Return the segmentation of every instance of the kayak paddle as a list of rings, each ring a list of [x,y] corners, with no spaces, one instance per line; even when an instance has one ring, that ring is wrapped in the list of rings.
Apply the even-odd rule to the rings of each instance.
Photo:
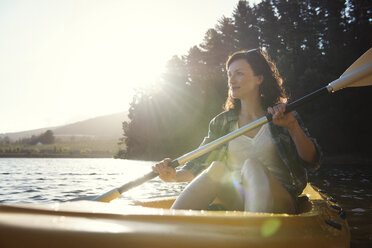
[[[368,86],[372,85],[372,48],[371,48],[360,57],[336,80],[330,83],[326,86],[311,93],[291,103],[286,106],[286,113],[293,111],[296,108],[318,97],[327,93],[331,93],[347,87],[355,87]],[[233,139],[262,125],[271,121],[272,117],[271,114],[267,114],[267,115],[236,130],[188,153],[172,161],[168,166],[175,168],[180,165],[199,157],[211,151]],[[73,199],[72,201],[81,200],[90,200],[104,202],[108,202],[120,196],[121,194],[158,176],[158,174],[154,172],[150,172],[135,180],[129,182],[104,194],[97,196],[90,196]]]

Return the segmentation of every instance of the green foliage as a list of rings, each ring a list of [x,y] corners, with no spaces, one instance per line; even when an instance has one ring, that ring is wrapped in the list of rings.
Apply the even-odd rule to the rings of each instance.
[[[93,140],[89,141],[62,142],[53,144],[41,145],[19,145],[15,146],[11,145],[0,145],[0,156],[3,157],[114,157],[118,150],[117,144],[115,140]],[[120,146],[123,148],[125,146]]]
[[[91,154],[92,152],[93,151],[89,148],[85,148],[80,150],[80,154]]]
[[[66,146],[62,146],[61,148],[61,152],[64,153],[68,153],[70,151],[70,147]]]
[[[40,153],[40,149],[39,149],[35,147],[35,149],[34,147],[32,153],[36,154]]]
[[[123,123],[123,136],[118,143],[127,145],[127,149],[120,150],[116,157],[142,159],[160,159],[164,157],[175,157],[195,148],[201,141],[201,137],[205,136],[209,120],[219,112],[227,94],[227,83],[224,66],[228,55],[237,50],[260,47],[266,50],[276,63],[280,72],[284,79],[284,85],[292,100],[296,99],[321,87],[338,78],[347,67],[371,46],[372,34],[372,2],[351,0],[346,1],[310,1],[265,0],[251,8],[247,1],[239,1],[230,18],[222,17],[214,28],[208,30],[201,45],[192,47],[186,55],[173,57],[169,62],[163,78],[156,89],[138,92],[132,101],[129,112],[130,122]],[[326,152],[334,153],[351,152],[368,152],[372,149],[370,140],[371,132],[368,123],[363,121],[363,108],[370,105],[371,87],[344,90],[329,97],[315,101],[298,110],[305,121],[307,126]]]

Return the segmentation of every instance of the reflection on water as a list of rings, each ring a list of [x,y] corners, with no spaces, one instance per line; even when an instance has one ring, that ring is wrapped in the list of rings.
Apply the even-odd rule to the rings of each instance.
[[[345,209],[351,232],[351,248],[362,247],[372,247],[372,176],[372,165],[356,165],[328,166],[324,165],[317,171],[310,173],[309,180],[319,187],[325,190],[330,195],[337,199],[341,206]]]
[[[43,203],[68,200],[77,197],[98,195],[139,177],[151,170],[152,162],[106,159],[8,159],[0,158],[0,203],[14,204],[29,203]],[[319,187],[327,191],[327,193],[337,199],[347,214],[352,236],[351,247],[372,247],[372,185],[372,166],[324,166],[319,170],[309,175],[309,180]],[[185,186],[185,184],[165,183],[158,179],[154,179],[125,193],[115,201],[127,202],[158,197],[177,195]]]
[[[79,197],[88,196],[99,195],[122,185],[143,175],[151,170],[151,162],[107,159],[0,159],[0,203],[14,204],[27,203],[43,203],[48,202],[63,201]],[[167,184],[158,179],[155,179],[129,191],[122,195],[117,201],[129,201],[145,199],[162,196],[173,196],[178,194],[183,188],[185,184]]]

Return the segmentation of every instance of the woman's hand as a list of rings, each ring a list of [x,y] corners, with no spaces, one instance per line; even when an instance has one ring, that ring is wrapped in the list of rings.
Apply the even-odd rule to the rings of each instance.
[[[285,114],[284,113],[286,109],[286,105],[287,104],[283,103],[268,108],[268,112],[272,115],[272,119],[274,124],[285,128],[289,130],[295,125],[297,121],[294,117],[292,112]]]
[[[296,119],[294,118],[293,113],[284,114],[286,108],[286,104],[279,104],[275,106],[268,108],[268,112],[273,115],[272,116],[273,123],[276,125],[281,126],[287,129],[295,144],[298,153],[302,159],[310,163],[316,163],[316,151],[314,143],[309,139],[299,125]]]
[[[152,167],[153,172],[157,173],[159,174],[159,178],[163,180],[165,182],[175,182],[176,180],[176,171],[174,168],[170,167],[168,167],[168,163],[172,161],[170,160],[172,159],[166,158],[158,163],[157,163],[153,166]]]

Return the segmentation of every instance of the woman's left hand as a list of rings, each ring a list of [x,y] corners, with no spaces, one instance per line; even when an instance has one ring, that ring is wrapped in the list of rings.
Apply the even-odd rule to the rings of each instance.
[[[276,125],[289,129],[294,125],[295,125],[297,121],[296,120],[294,117],[292,112],[285,114],[284,113],[286,109],[286,104],[284,103],[273,106],[267,109],[268,111],[272,116],[273,123]]]

